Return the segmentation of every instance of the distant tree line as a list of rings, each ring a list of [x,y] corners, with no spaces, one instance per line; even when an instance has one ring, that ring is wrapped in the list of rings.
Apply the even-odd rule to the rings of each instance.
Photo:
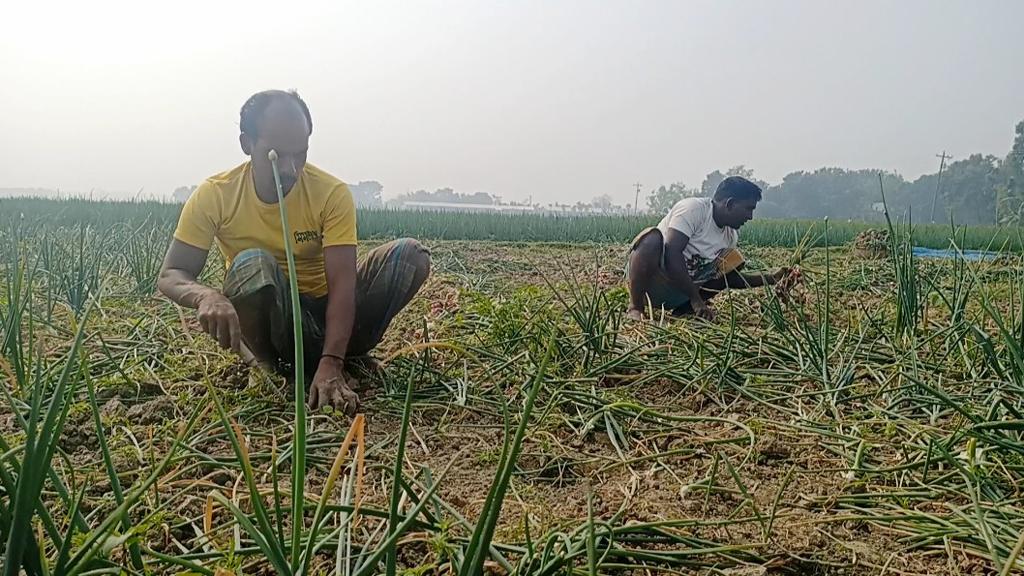
[[[430,192],[423,190],[401,194],[388,202],[399,205],[411,202],[425,202],[444,203],[490,205],[500,204],[499,198],[485,192],[465,193],[455,192],[452,188],[446,187]]]
[[[992,155],[975,154],[951,162],[939,173],[925,174],[910,182],[896,172],[880,172],[890,214],[898,216],[910,215],[915,222],[953,222],[966,225],[991,224],[1024,225],[1024,120],[1016,126],[1013,147],[1003,159]],[[646,201],[646,211],[663,215],[681,198],[711,196],[724,177],[738,174],[758,183],[765,192],[757,211],[759,217],[813,219],[826,217],[844,220],[878,221],[884,218],[878,170],[826,167],[811,171],[798,171],[786,175],[780,183],[772,185],[756,178],[752,169],[740,164],[724,171],[716,170],[706,176],[699,187],[694,188],[680,182],[660,186],[652,190]],[[501,204],[500,197],[483,192],[461,193],[446,187],[432,191],[420,190],[401,194],[387,203],[397,205],[416,202],[492,205]],[[596,197],[589,203],[578,202],[574,205],[550,204],[556,208],[580,212],[631,213],[634,207],[614,205],[611,197],[605,194]],[[358,207],[382,207],[383,184],[370,180],[349,186]],[[173,199],[184,203],[196,186],[183,186],[174,190]]]
[[[946,223],[951,219],[958,224],[1000,224],[1019,225],[1024,223],[1024,120],[1017,125],[1013,146],[1005,158],[990,155],[974,154],[946,165],[941,173],[925,174],[910,182],[896,172],[882,172],[882,182],[890,215],[909,215],[917,222],[937,221]],[[678,200],[687,197],[712,195],[719,182],[728,175],[740,175],[759,183],[765,191],[757,212],[759,217],[819,219],[827,216],[832,219],[873,221],[883,219],[878,170],[854,170],[832,167],[789,173],[780,184],[770,185],[755,178],[752,170],[741,165],[722,172],[717,170],[707,175],[699,189],[676,183],[654,189],[647,200],[648,211],[663,214]]]

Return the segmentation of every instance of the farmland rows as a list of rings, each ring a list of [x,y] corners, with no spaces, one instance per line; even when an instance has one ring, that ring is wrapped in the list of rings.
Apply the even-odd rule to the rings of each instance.
[[[643,227],[656,224],[660,216],[578,215],[566,216],[402,211],[389,209],[360,209],[358,216],[360,238],[370,240],[406,236],[431,240],[480,240],[518,242],[591,243],[628,243]],[[16,198],[0,200],[0,214],[22,214],[30,221],[44,219],[50,225],[78,225],[84,223],[103,228],[119,224],[135,229],[139,227],[173,227],[180,210],[180,205],[154,202],[97,202],[73,199],[58,201],[47,199]],[[824,247],[823,222],[816,221],[755,219],[744,227],[741,237],[744,245],[794,247],[804,242],[813,247]],[[1021,251],[1024,241],[1020,228],[985,226],[962,229],[962,249],[1006,249]],[[948,248],[951,232],[950,223],[915,226],[914,245],[940,249]],[[834,222],[830,224],[830,241],[839,244],[850,242],[867,228],[885,228],[885,223]]]
[[[719,320],[712,324],[666,320],[628,325],[621,279],[624,245],[520,245],[443,239],[479,240],[488,228],[465,216],[361,212],[361,234],[373,239],[402,233],[431,239],[435,273],[422,293],[396,321],[378,355],[386,361],[383,373],[363,376],[366,418],[310,413],[305,437],[294,437],[295,418],[286,385],[259,371],[250,371],[197,332],[193,315],[151,295],[177,207],[3,200],[0,317],[5,414],[0,414],[0,523],[7,573],[17,573],[11,558],[21,557],[27,574],[144,573],[476,573],[556,574],[728,573],[755,568],[795,574],[1008,574],[1023,569],[1024,515],[1020,489],[1024,468],[1024,269],[1019,254],[998,262],[916,261],[905,230],[892,230],[888,258],[865,260],[840,245],[854,229],[777,222],[744,233],[753,263],[800,264],[807,281],[784,299],[769,291],[730,292],[715,299]],[[568,242],[574,229],[587,241],[628,240],[641,224],[627,219],[560,222],[487,216],[496,239],[523,239]],[[992,231],[965,230],[955,238],[957,247],[988,247]],[[934,230],[936,248],[950,245],[949,232],[918,227],[914,243]],[[306,456],[301,485],[290,481],[297,454]],[[217,285],[222,269],[209,265],[206,280]]]

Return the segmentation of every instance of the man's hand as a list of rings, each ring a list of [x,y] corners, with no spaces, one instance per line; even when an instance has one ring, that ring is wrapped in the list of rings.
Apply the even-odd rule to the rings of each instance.
[[[776,270],[775,272],[768,276],[766,276],[767,283],[770,285],[776,284],[786,278],[791,274],[793,269],[787,266],[788,267],[782,267]]]
[[[692,300],[692,306],[693,312],[696,317],[706,321],[710,321],[714,320],[714,313],[703,298],[698,297],[698,298]]]
[[[321,359],[311,385],[308,399],[310,408],[316,410],[327,406],[331,406],[343,410],[348,416],[354,416],[359,408],[359,396],[349,387],[343,367],[343,361],[337,358],[326,356]]]
[[[241,331],[237,313],[230,300],[218,292],[211,290],[205,294],[199,299],[198,310],[198,318],[203,330],[215,339],[223,349],[229,348],[238,354],[241,346]]]

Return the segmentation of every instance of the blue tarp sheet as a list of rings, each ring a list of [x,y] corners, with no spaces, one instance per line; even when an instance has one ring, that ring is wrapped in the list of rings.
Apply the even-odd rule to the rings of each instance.
[[[961,253],[966,261],[988,261],[995,260],[1000,255],[996,252],[976,250],[965,250],[957,252],[951,249],[935,249],[914,246],[912,250],[914,256],[922,258],[943,259],[954,259]]]

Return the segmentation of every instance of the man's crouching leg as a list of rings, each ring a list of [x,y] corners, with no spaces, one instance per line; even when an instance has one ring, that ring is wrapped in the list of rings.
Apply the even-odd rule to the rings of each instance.
[[[369,252],[357,266],[356,297],[356,311],[354,324],[346,355],[348,359],[357,359],[368,354],[383,338],[385,332],[394,318],[415,296],[430,274],[431,261],[429,251],[415,239],[403,238],[382,245]]]
[[[641,319],[650,299],[649,292],[656,275],[660,273],[663,253],[663,240],[661,232],[655,228],[642,233],[634,242],[629,255],[628,266],[628,287],[630,298],[630,304],[627,314],[630,318]]]
[[[281,351],[286,344],[281,335],[287,333],[286,326],[287,320],[283,305],[286,301],[287,287],[283,273],[275,258],[265,249],[247,249],[237,255],[226,275],[224,283],[224,294],[232,303],[237,313],[245,346],[258,363],[268,368],[276,369],[281,360]]]

